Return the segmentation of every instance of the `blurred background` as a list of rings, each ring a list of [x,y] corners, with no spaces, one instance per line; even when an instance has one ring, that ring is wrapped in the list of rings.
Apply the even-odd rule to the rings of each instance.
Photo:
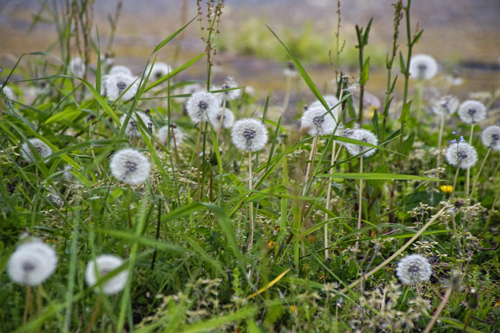
[[[221,81],[227,75],[233,76],[240,86],[251,85],[261,97],[272,91],[272,97],[278,100],[282,97],[284,86],[283,72],[289,59],[283,48],[265,25],[271,27],[304,65],[310,75],[323,92],[334,93],[334,85],[330,81],[335,78],[335,71],[329,63],[329,51],[336,53],[337,12],[340,4],[341,17],[339,43],[345,45],[340,55],[340,69],[355,81],[359,75],[355,29],[355,25],[366,26],[371,17],[373,22],[366,54],[371,57],[371,71],[367,89],[383,100],[386,83],[385,56],[392,48],[394,9],[391,5],[396,0],[343,0],[226,0],[216,44],[217,54],[213,59],[217,66],[215,81]],[[463,80],[462,84],[446,88],[463,99],[471,92],[497,90],[500,84],[500,0],[412,0],[411,29],[415,31],[417,23],[424,32],[413,53],[427,53],[439,61],[441,75],[456,75]],[[149,0],[141,1],[123,0],[115,37],[111,50],[115,56],[115,64],[129,66],[135,74],[143,71],[149,56],[156,45],[194,17],[197,12],[197,2],[193,0]],[[66,1],[22,0],[0,0],[0,65],[4,68],[11,67],[24,52],[46,51],[58,57],[57,36],[54,25],[45,11],[39,16],[40,20],[33,26],[33,19],[44,5],[62,10]],[[205,46],[201,39],[200,24],[195,20],[184,32],[159,52],[158,59],[177,67],[204,51]],[[93,22],[99,32],[101,50],[106,50],[111,32],[109,16],[114,17],[119,0],[98,0],[93,5]],[[180,75],[182,79],[206,80],[206,63],[203,59]],[[399,39],[400,49],[406,55],[406,33],[402,24]],[[97,43],[95,27],[92,31],[93,40]],[[395,64],[394,73],[399,73],[399,65]],[[437,89],[442,83],[436,80]],[[206,13],[206,3],[201,10]],[[179,56],[174,60],[176,51]]]

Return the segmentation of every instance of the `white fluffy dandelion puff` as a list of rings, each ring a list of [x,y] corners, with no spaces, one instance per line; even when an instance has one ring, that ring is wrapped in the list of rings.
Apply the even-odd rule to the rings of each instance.
[[[438,70],[438,65],[435,59],[428,55],[423,54],[419,54],[412,57],[410,63],[410,67],[409,69],[411,77],[418,80],[429,80],[433,78],[437,74]]]
[[[222,95],[226,100],[226,101],[233,100],[239,97],[240,95],[240,89],[236,89],[232,90],[229,90],[221,93]],[[220,89],[223,90],[236,88],[238,87],[236,83],[233,78],[228,76],[223,84]]]
[[[463,169],[468,169],[475,165],[477,161],[477,153],[474,147],[468,144],[463,142],[457,143],[452,143],[446,152],[446,158],[449,164],[454,165],[452,166],[457,166]]]
[[[483,131],[481,136],[482,142],[486,147],[491,148],[494,150],[500,150],[500,126],[490,126],[483,130]]]
[[[224,117],[222,121],[222,128],[225,129],[231,128],[234,124],[235,118],[234,114],[230,109],[226,108],[224,111]],[[220,126],[220,122],[222,117],[222,108],[220,108],[217,112],[209,115],[209,119],[215,131],[218,131]]]
[[[69,68],[72,74],[76,77],[83,77],[85,73],[86,68],[84,60],[80,59],[82,58],[77,57],[77,58],[72,59],[69,64]]]
[[[429,280],[432,274],[432,268],[428,260],[424,257],[418,254],[413,254],[406,257],[400,260],[397,266],[396,270],[396,274],[402,283],[409,285],[413,285],[424,282]]]
[[[184,136],[184,133],[177,127],[172,127],[167,125],[160,128],[158,132],[158,136],[159,142],[165,146],[167,145],[167,140],[169,136],[170,138],[171,146],[173,146],[173,139],[175,136],[175,143],[178,147],[179,146],[183,140]]]
[[[20,284],[33,286],[41,284],[44,281],[56,270],[58,259],[54,249],[38,240],[25,243],[21,244],[10,257],[8,264],[8,274],[13,281]]]
[[[133,149],[127,148],[115,153],[112,158],[110,166],[113,176],[124,183],[132,185],[138,185],[144,182],[149,177],[150,171],[150,162],[142,153]]]
[[[335,95],[324,95],[323,98],[329,107],[331,108],[338,104],[339,102]],[[308,107],[311,108],[318,106],[323,106],[320,101],[315,101]],[[334,112],[338,108],[338,107],[331,111]],[[334,115],[336,115],[335,112]]]
[[[111,68],[108,74],[111,75],[123,74],[124,75],[133,76],[133,74],[131,70],[128,67],[120,65],[116,65]]]
[[[470,123],[474,124],[484,119],[486,114],[486,108],[481,102],[469,100],[462,103],[459,108],[458,112],[460,119],[466,123]]]
[[[348,137],[352,139],[368,143],[374,145],[378,145],[378,139],[375,134],[367,130],[361,129],[356,129],[352,131]],[[371,148],[366,146],[358,145],[357,144],[345,143],[346,148],[351,155],[363,154],[364,157],[368,157],[376,153],[376,148]]]
[[[4,86],[2,90],[2,91],[8,99],[13,100],[15,99],[15,95],[13,91],[10,87],[6,86]]]
[[[304,113],[301,119],[301,126],[302,130],[306,131],[312,136],[317,136],[328,135],[332,134],[336,127],[336,123],[330,111],[329,113],[321,104],[314,107],[309,107]]]
[[[52,154],[53,150],[46,144],[41,140],[36,138],[33,138],[29,140],[32,145],[42,159]],[[37,159],[31,148],[28,144],[29,143],[24,143],[21,148],[21,154],[25,161],[33,163]],[[46,163],[50,160],[46,160],[45,163]]]
[[[137,78],[122,73],[118,73],[120,74],[103,76],[102,79],[102,83],[103,95],[107,96],[111,100],[115,100],[119,98],[122,93],[124,93],[121,99],[125,101],[133,98],[136,94],[138,89],[139,83]]]
[[[140,117],[144,124],[153,135],[155,131],[152,121],[150,117],[144,113],[137,110],[130,118],[128,123],[126,126],[125,134],[130,138],[136,137],[143,138],[138,128],[139,124],[137,119]],[[121,122],[123,127],[127,116],[126,114],[120,118],[120,122]]]
[[[264,147],[268,140],[268,133],[267,129],[263,123],[257,120],[253,119],[243,119],[236,122],[233,126],[231,134],[233,143],[238,149],[253,152],[261,150]]]
[[[194,123],[205,122],[209,120],[209,115],[217,112],[219,108],[218,104],[218,100],[214,94],[204,91],[198,91],[191,96],[188,100],[186,104],[186,108],[189,116]]]
[[[86,270],[85,277],[87,283],[91,288],[95,285],[99,278],[103,277],[123,264],[123,260],[117,256],[111,255],[102,255],[96,258],[95,262],[92,260],[88,262]],[[119,292],[124,288],[127,281],[128,275],[128,271],[122,271],[106,282],[102,287],[104,293],[108,295],[115,294]],[[96,265],[97,265],[98,277],[96,274]]]
[[[151,70],[151,71],[148,82],[153,82],[172,72],[172,67],[165,63],[161,62],[157,62],[153,65],[149,64],[146,69],[146,74],[147,76],[150,70]],[[152,70],[151,69],[152,66]]]
[[[457,111],[459,105],[459,101],[457,97],[450,95],[448,95],[443,97],[436,102],[434,104],[431,108],[434,113],[440,116],[449,116],[453,114]]]

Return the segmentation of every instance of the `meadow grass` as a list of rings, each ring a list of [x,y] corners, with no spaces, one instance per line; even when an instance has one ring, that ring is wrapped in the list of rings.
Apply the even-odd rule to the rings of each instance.
[[[62,9],[45,6],[33,22],[48,14],[58,29],[59,58],[43,51],[23,55],[12,69],[2,69],[0,100],[1,199],[0,204],[0,332],[268,332],[413,332],[493,332],[499,329],[498,213],[496,208],[500,191],[498,155],[500,131],[491,127],[480,141],[480,132],[499,121],[494,103],[499,92],[475,94],[488,115],[484,122],[462,123],[452,109],[435,116],[432,110],[442,110],[441,95],[425,98],[428,81],[411,70],[412,48],[425,34],[410,23],[411,0],[394,4],[394,37],[386,58],[387,92],[381,108],[363,98],[370,75],[369,34],[372,22],[357,27],[359,80],[351,83],[342,72],[331,70],[337,84],[336,96],[323,94],[301,61],[308,49],[293,47],[269,26],[262,32],[292,62],[283,83],[286,99],[273,106],[268,95],[264,103],[230,78],[224,83],[211,80],[225,1],[198,1],[199,14],[162,41],[151,54],[142,71],[124,80],[110,74],[112,45],[122,2],[111,20],[113,28],[107,52],[101,52],[99,33],[92,28],[91,1],[73,2]],[[198,21],[206,52],[158,75],[158,51],[171,48],[182,60],[182,50],[170,45]],[[298,114],[289,99],[294,78],[300,79],[318,101]],[[179,74],[206,59],[207,77],[195,82],[178,80]],[[84,69],[80,76],[69,63],[79,53]],[[50,270],[43,265],[53,250],[57,256],[57,267]],[[225,123],[229,111],[239,121],[231,131],[232,122]],[[342,53],[338,27],[335,55]],[[395,90],[396,80],[404,80],[403,92]],[[410,83],[417,74],[418,89],[412,91]],[[337,70],[342,58],[329,57]],[[403,28],[405,41],[399,41],[400,24]],[[293,124],[302,115],[302,127]],[[423,75],[428,67],[416,67]],[[70,34],[71,21],[78,25]],[[466,140],[472,147],[461,150]]]

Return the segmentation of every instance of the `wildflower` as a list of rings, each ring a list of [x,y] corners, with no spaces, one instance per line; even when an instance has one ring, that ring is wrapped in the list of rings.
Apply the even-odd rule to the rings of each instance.
[[[132,72],[128,67],[120,65],[116,65],[111,68],[108,74],[109,75],[114,75],[121,74],[129,76],[133,76]]]
[[[86,68],[85,63],[81,58],[77,57],[77,58],[72,59],[69,64],[69,68],[71,73],[76,77],[83,77],[85,73]]]
[[[130,118],[128,123],[126,127],[125,134],[130,138],[136,137],[143,138],[138,128],[139,124],[137,119],[139,116],[144,124],[153,135],[155,131],[152,121],[150,117],[143,112],[136,111]],[[123,126],[126,119],[127,114],[125,114],[119,119]]]
[[[332,134],[336,127],[336,123],[331,113],[326,110],[322,105],[314,107],[309,107],[304,113],[301,119],[301,126],[302,130],[306,130],[311,136],[317,136],[328,135]]]
[[[270,250],[274,249],[275,245],[275,242],[272,240],[270,240],[267,245],[267,248]]]
[[[44,95],[49,93],[50,91],[50,86],[46,80],[37,80],[36,87],[36,91],[38,95]]]
[[[333,95],[324,95],[323,98],[329,107],[329,109],[333,108],[335,106],[339,103],[338,99]],[[317,107],[321,107],[324,109],[323,103],[322,105],[320,101],[316,101],[309,105],[308,109]],[[339,110],[339,106],[338,106],[331,110],[332,114],[336,117],[338,113]]]
[[[371,132],[367,130],[361,129],[357,129],[352,132],[350,138],[367,143],[374,145],[378,145],[378,140],[376,136]],[[363,154],[364,157],[368,157],[376,153],[376,148],[371,148],[366,146],[356,145],[358,144],[345,143],[346,148],[351,155]]]
[[[11,100],[15,99],[15,95],[13,91],[10,87],[6,86],[4,86],[2,90],[3,94],[9,99]],[[1,88],[1,84],[0,86]]]
[[[447,95],[438,100],[431,108],[432,111],[436,114],[440,116],[449,116],[453,114],[457,111],[459,105],[459,101],[456,97],[451,95]]]
[[[298,72],[293,62],[288,62],[287,66],[283,73],[286,77],[292,77],[292,78],[297,76],[298,74]]]
[[[464,142],[460,142],[455,144],[450,145],[446,152],[446,158],[449,164],[454,165],[452,166],[457,166],[463,169],[468,169],[472,167],[477,161],[477,153],[474,147]]]
[[[224,117],[222,121],[222,128],[227,129],[232,127],[234,123],[235,119],[234,113],[230,110],[226,108],[224,111]],[[209,114],[209,118],[210,122],[214,128],[215,131],[218,131],[220,126],[220,122],[222,117],[222,109],[220,109],[215,113]]]
[[[451,194],[453,190],[453,186],[449,185],[443,185],[439,186],[440,191],[446,194]]]
[[[491,148],[494,150],[500,150],[500,126],[488,126],[482,133],[482,137],[481,135],[482,142],[486,147]]]
[[[110,166],[113,176],[124,183],[132,185],[138,185],[144,182],[149,177],[150,171],[150,164],[147,158],[140,152],[130,148],[126,148],[116,152],[112,158]]]
[[[232,90],[229,90],[221,93],[225,100],[233,100],[239,97],[240,95],[240,89],[236,89]],[[221,90],[231,89],[236,88],[238,87],[236,83],[233,78],[228,76],[225,81],[223,85],[221,86]]]
[[[257,120],[253,119],[244,119],[237,121],[232,129],[231,135],[233,144],[239,149],[247,151],[252,152],[260,150],[264,147],[268,140],[268,136],[267,129],[263,123]]]
[[[45,158],[53,153],[53,150],[46,144],[42,140],[35,138],[29,139],[29,141],[33,147],[37,152],[41,159]],[[27,142],[22,145],[21,150],[21,155],[23,156],[24,160],[31,163],[35,162],[37,158],[34,153],[32,149]],[[50,159],[44,161],[47,163]]]
[[[410,66],[409,71],[412,78],[419,80],[429,80],[433,78],[437,73],[438,69],[438,65],[435,59],[428,55],[423,54],[419,54],[412,57],[410,61]]]
[[[151,71],[148,82],[149,81],[156,81],[166,75],[167,75],[172,72],[172,67],[165,63],[161,62],[156,62],[154,65],[150,64],[147,66],[146,70],[146,74],[147,76],[151,69]]]
[[[119,98],[122,93],[124,93],[122,97],[124,101],[131,99],[136,95],[138,88],[139,84],[136,78],[125,74],[120,73],[113,75],[106,75],[102,77],[102,85],[103,95],[107,96],[111,100],[115,100]]]
[[[484,119],[486,114],[486,108],[481,102],[469,100],[462,103],[459,108],[458,112],[460,119],[466,123],[470,123],[474,124]]]
[[[122,265],[123,261],[122,259],[116,256],[112,255],[102,255],[96,258],[95,262],[92,260],[88,262],[85,275],[86,281],[89,286],[92,287],[96,284],[97,280],[105,276],[110,272],[116,269]],[[127,281],[128,275],[128,271],[122,271],[106,282],[102,287],[104,293],[108,295],[115,294],[119,292],[124,288]],[[97,265],[97,269],[98,275],[96,275],[96,269],[95,265]]]
[[[170,140],[172,146],[173,144],[173,138],[175,135],[175,143],[177,146],[180,145],[183,140],[184,134],[178,127],[167,126],[163,126],[158,132],[158,138],[161,144],[165,146],[167,145],[167,138],[170,137]]]
[[[58,259],[55,250],[48,245],[45,244],[38,240],[33,241],[21,244],[14,252],[11,256],[8,263],[8,273],[11,279],[15,282],[24,285],[28,285],[32,286],[41,284],[44,281],[54,272],[57,266]]]
[[[418,254],[413,254],[406,257],[400,260],[397,266],[396,270],[396,274],[403,284],[411,285],[427,281],[429,280],[432,274],[432,268],[428,260],[424,257]]]
[[[189,116],[194,123],[205,122],[209,120],[209,115],[218,112],[218,101],[214,94],[204,91],[200,91],[193,94],[188,100],[186,104],[186,108]]]

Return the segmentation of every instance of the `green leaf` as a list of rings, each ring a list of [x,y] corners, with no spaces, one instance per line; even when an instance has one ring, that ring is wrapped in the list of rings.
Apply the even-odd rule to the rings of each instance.
[[[363,66],[363,68],[360,74],[360,77],[359,84],[364,86],[367,82],[369,79],[369,71],[370,57],[368,57],[365,62]]]
[[[411,44],[412,46],[417,43],[418,43],[418,42],[422,35],[424,31],[425,30],[420,30],[418,34],[416,35]]]
[[[387,173],[388,174],[380,173],[337,173],[335,174],[328,174],[318,175],[315,177],[326,177],[344,179],[352,179],[375,180],[413,180],[434,181],[444,181],[439,179],[420,176],[399,174],[395,174]]]
[[[404,60],[403,55],[400,51],[400,70],[402,74],[406,73],[405,61]]]
[[[368,43],[369,35],[373,19],[374,18],[371,18],[366,28],[366,30],[363,37],[363,43],[364,45],[368,45]]]
[[[401,115],[399,119],[399,122],[407,122],[409,119],[410,112],[410,108],[412,103],[411,99],[409,102],[405,104],[402,110],[402,111]]]
[[[181,32],[189,25],[199,16],[197,15],[189,22],[184,26],[175,32],[160,43],[154,50],[151,55],[157,52],[161,49],[170,41],[174,38]]]

